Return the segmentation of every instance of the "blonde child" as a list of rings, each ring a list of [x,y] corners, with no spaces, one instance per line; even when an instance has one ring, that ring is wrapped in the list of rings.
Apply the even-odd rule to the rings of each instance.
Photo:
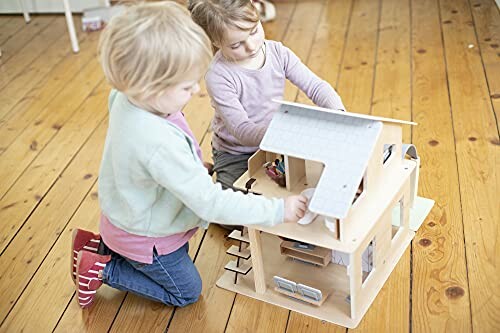
[[[306,199],[297,195],[284,199],[267,199],[263,197],[222,190],[220,184],[214,184],[203,165],[197,144],[181,112],[184,106],[199,89],[198,81],[206,70],[211,59],[211,45],[203,30],[192,21],[187,10],[172,2],[154,2],[131,7],[112,19],[102,34],[99,48],[100,58],[105,75],[113,88],[109,98],[109,124],[99,177],[99,198],[102,211],[99,235],[79,229],[74,232],[71,255],[76,255],[76,266],[72,273],[75,280],[79,305],[84,309],[92,304],[97,289],[104,283],[114,288],[135,293],[168,305],[183,306],[195,302],[201,293],[201,278],[188,254],[188,240],[205,221],[223,222],[227,224],[261,224],[274,225],[284,222],[295,222],[304,214]]]
[[[212,123],[214,133],[212,141],[214,164],[214,170],[217,174],[217,180],[225,188],[231,188],[233,184],[247,169],[247,160],[258,148],[274,112],[279,106],[272,99],[283,99],[286,80],[289,80],[299,88],[318,106],[339,110],[345,109],[340,97],[328,83],[320,79],[302,63],[292,51],[278,42],[266,40],[257,10],[250,0],[190,0],[189,7],[193,20],[203,28],[210,38],[213,44],[218,50],[205,77],[207,87],[215,113]]]

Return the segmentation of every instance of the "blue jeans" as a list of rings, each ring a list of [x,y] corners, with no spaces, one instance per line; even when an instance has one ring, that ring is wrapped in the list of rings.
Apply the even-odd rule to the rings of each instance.
[[[153,254],[153,264],[148,264],[142,263],[123,257],[118,254],[111,251],[112,259],[106,266],[103,272],[103,282],[113,288],[125,291],[129,291],[144,297],[169,305],[182,307],[197,301],[201,293],[202,285],[201,279],[197,270],[188,254],[189,244],[187,243],[174,252],[166,255],[158,255],[155,248]]]

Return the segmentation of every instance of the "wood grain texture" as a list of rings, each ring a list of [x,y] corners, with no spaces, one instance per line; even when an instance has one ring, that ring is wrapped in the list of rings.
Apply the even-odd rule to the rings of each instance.
[[[500,282],[497,278],[500,268],[500,210],[498,195],[500,188],[500,148],[491,141],[499,139],[497,123],[489,98],[489,92],[480,53],[477,48],[471,48],[470,44],[478,45],[472,22],[472,18],[469,5],[466,0],[440,0],[441,16],[443,20],[451,20],[451,24],[443,25],[443,32],[456,151],[458,172],[460,184],[460,194],[467,260],[467,270],[473,330],[491,332],[500,331]],[[456,292],[447,291],[451,298]]]
[[[4,264],[0,271],[0,288],[4,301],[0,303],[0,319],[4,319],[36,271],[48,252],[60,235],[68,221],[79,206],[96,180],[107,124],[102,122],[94,133],[60,176],[52,187],[50,192],[40,201],[40,205],[34,213],[30,215],[23,227],[0,257],[0,262]],[[104,101],[100,98],[99,103]]]
[[[475,47],[479,47],[482,62],[487,81],[489,93],[495,114],[497,129],[500,127],[500,12],[495,2],[488,0],[469,0],[469,4],[472,14],[472,21],[477,39],[477,43],[471,45]]]
[[[24,91],[22,85],[24,72],[19,78],[22,79],[17,88],[25,93],[21,98],[19,93],[13,95],[5,94],[0,95],[0,111],[5,115],[0,121],[0,154],[2,154],[9,146],[40,112],[46,106],[64,89],[91,60],[95,60],[98,35],[94,34],[82,40],[81,45],[82,49],[77,55],[69,53],[51,69],[50,74],[36,82],[38,75],[31,76],[31,72],[27,70],[26,75],[37,84],[31,86],[25,87],[28,91]],[[46,66],[46,60],[43,58],[41,66]],[[11,84],[15,87],[19,84],[15,81]],[[39,65],[37,60],[33,65]],[[20,97],[16,101],[15,96]],[[5,89],[10,89],[10,85]]]
[[[464,332],[471,331],[470,307],[463,235],[462,215],[460,203],[455,144],[448,93],[447,71],[441,34],[441,24],[447,24],[440,20],[437,1],[412,1],[412,57],[413,61],[412,76],[412,100],[413,120],[420,124],[413,129],[413,141],[419,149],[422,165],[420,170],[419,195],[434,199],[436,203],[427,220],[420,228],[413,242],[412,319],[412,329],[417,332],[434,330]],[[424,19],[427,24],[421,24]]]
[[[348,111],[353,112],[367,114],[369,113],[371,104],[375,69],[375,59],[377,43],[378,27],[380,16],[381,1],[361,0],[359,1],[354,1],[349,26],[341,70],[339,80],[337,84],[337,91],[342,98],[344,105]]]

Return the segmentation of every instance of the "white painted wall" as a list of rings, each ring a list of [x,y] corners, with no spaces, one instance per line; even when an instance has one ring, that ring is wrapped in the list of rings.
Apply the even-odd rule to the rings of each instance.
[[[64,13],[63,0],[0,0],[0,13],[22,13],[21,5],[20,2],[23,1],[30,13]],[[105,5],[105,0],[70,0],[70,5],[72,12],[76,13],[80,12],[84,9],[96,7]]]

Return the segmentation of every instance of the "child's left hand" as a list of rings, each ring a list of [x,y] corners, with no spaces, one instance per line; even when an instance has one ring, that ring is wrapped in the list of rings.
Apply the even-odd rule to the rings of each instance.
[[[208,162],[203,162],[203,166],[207,169],[209,175],[212,176],[214,172],[213,170],[213,166],[214,166],[212,163]]]

